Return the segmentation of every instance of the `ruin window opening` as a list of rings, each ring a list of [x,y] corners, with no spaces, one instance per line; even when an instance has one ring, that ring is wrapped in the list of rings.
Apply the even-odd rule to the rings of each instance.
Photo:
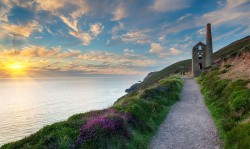
[[[202,69],[202,63],[199,63],[199,69]]]
[[[199,56],[199,59],[202,59],[202,56]]]
[[[202,50],[202,46],[200,44],[198,47],[198,50]]]

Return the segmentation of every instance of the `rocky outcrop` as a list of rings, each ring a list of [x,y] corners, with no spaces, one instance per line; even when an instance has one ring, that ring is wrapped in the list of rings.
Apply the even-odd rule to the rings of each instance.
[[[137,89],[138,88],[140,83],[136,83],[134,84],[129,88],[124,91],[127,93],[129,93]]]
[[[124,91],[127,93],[128,93],[132,92],[137,89],[140,85],[142,83],[136,83],[134,84],[129,88]],[[155,71],[157,72],[151,72],[142,80],[144,81],[151,77],[152,76],[159,71]]]

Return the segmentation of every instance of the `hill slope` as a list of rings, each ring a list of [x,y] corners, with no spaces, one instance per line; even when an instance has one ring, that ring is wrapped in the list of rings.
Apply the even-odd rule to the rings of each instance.
[[[172,74],[174,74],[179,73],[177,74],[191,73],[191,63],[192,63],[191,59],[187,59],[189,60],[184,60],[173,64],[155,73],[146,79],[141,83],[140,83],[136,89],[137,90],[144,89],[149,86],[153,85],[161,79]],[[225,61],[230,58],[240,55],[240,54],[245,52],[249,52],[250,46],[250,36],[246,36],[248,37],[243,38],[232,43],[224,47],[217,51],[213,54],[215,62],[215,64],[221,64],[221,62]],[[246,59],[248,58],[242,57],[240,58],[242,59]]]
[[[205,97],[205,101],[216,124],[219,129],[221,138],[222,138],[225,148],[240,149],[250,148],[250,37],[248,36],[229,45],[215,53],[215,63],[212,67],[208,68],[198,77],[198,81],[202,87],[202,92]]]

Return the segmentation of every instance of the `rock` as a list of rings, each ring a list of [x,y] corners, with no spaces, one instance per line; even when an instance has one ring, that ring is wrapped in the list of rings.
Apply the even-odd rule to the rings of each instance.
[[[138,88],[140,84],[142,82],[140,81],[139,80],[140,83],[136,83],[134,84],[129,88],[124,91],[127,93],[128,93],[132,92]],[[144,81],[151,77],[153,75],[159,71],[155,71],[157,72],[151,72],[142,80]]]
[[[129,93],[137,89],[138,88],[140,83],[136,83],[134,84],[129,88],[124,91],[128,93]]]

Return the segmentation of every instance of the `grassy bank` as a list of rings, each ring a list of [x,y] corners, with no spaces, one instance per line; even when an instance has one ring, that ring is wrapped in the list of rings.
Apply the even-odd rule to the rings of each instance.
[[[231,149],[245,149],[250,148],[250,90],[246,86],[250,81],[250,80],[226,80],[219,77],[220,74],[227,72],[229,66],[225,65],[223,69],[221,68],[214,68],[211,70],[204,72],[198,79],[198,80],[202,87],[202,91],[205,97],[206,103],[216,124],[220,131],[220,135],[224,143],[224,148]]]
[[[87,148],[135,148],[142,149],[147,148],[151,138],[157,130],[159,126],[164,119],[170,109],[171,105],[175,103],[179,99],[179,95],[182,85],[182,79],[176,76],[173,76],[159,81],[157,85],[144,89],[125,97],[121,98],[115,102],[113,106],[107,109],[95,111],[91,111],[86,113],[74,115],[67,120],[50,125],[43,128],[36,133],[19,141],[7,144],[1,147],[10,149],[13,148]]]

